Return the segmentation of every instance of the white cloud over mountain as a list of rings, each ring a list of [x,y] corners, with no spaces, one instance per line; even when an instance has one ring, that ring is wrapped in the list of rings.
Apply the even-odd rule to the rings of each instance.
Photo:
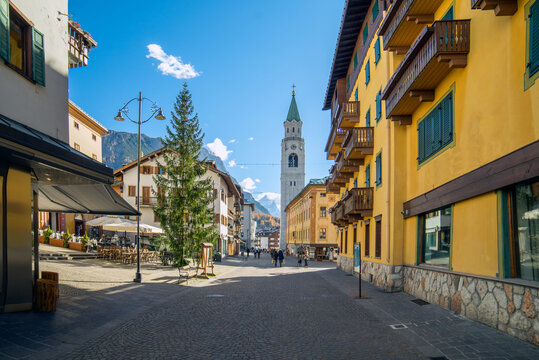
[[[227,160],[229,154],[233,152],[232,150],[228,150],[227,146],[223,144],[223,142],[218,138],[216,138],[212,143],[208,143],[207,146],[212,153],[217,156],[223,161]]]
[[[246,178],[240,182],[241,187],[242,185],[243,190],[251,192],[256,189],[256,185],[254,180],[249,177]]]
[[[281,205],[280,207],[281,196],[279,193],[267,192],[263,192],[265,193],[258,194],[255,199],[258,201],[262,201],[267,200],[267,202],[271,202],[274,203],[276,208],[280,210]]]
[[[236,166],[237,164],[234,160],[230,160],[227,165],[229,166],[227,167],[231,167],[231,168]]]

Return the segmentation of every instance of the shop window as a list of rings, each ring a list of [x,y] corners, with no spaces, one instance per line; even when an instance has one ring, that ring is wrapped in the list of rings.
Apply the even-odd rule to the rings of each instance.
[[[326,207],[320,207],[320,217],[326,217]]]
[[[369,257],[370,255],[370,222],[365,221],[365,236],[364,255],[365,257]]]
[[[136,186],[133,186],[129,185],[128,188],[128,196],[132,197],[136,196]]]
[[[452,142],[453,136],[453,108],[452,93],[451,93],[438,103],[418,124],[418,163],[420,164],[435,154],[444,147]]]
[[[533,182],[516,185],[512,191],[512,195],[510,200],[512,209],[510,217],[512,223],[510,241],[512,242],[511,251],[513,254],[511,261],[513,276],[532,281],[539,281],[539,178]]]
[[[320,238],[321,240],[326,239],[326,228],[321,228],[320,231]]]
[[[420,217],[420,237],[421,257],[420,262],[425,264],[449,267],[451,243],[451,205],[425,214]]]
[[[381,219],[379,219],[375,221],[375,257],[377,258],[381,258],[381,234],[382,228],[381,223]]]

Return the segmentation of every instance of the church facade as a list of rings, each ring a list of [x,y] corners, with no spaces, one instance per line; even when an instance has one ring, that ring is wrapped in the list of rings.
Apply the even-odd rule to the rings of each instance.
[[[302,136],[302,125],[295,97],[295,91],[293,91],[292,98],[287,117],[284,123],[284,136],[281,143],[281,213],[280,223],[281,225],[280,238],[280,249],[286,250],[286,215],[285,210],[290,201],[296,197],[303,188],[305,184],[305,145]]]

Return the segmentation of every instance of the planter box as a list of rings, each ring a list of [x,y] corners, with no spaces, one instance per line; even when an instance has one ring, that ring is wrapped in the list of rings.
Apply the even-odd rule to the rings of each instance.
[[[44,236],[39,236],[38,239],[39,243],[44,243]]]
[[[81,243],[77,243],[69,242],[69,249],[75,250],[82,251],[82,245]]]
[[[61,239],[56,239],[50,238],[49,243],[52,246],[63,247],[63,240]]]

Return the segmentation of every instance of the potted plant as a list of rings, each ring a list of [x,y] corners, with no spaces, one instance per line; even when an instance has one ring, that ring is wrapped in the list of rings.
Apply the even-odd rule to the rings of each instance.
[[[49,244],[50,242],[50,238],[53,233],[53,232],[50,227],[50,226],[43,230],[44,244]]]
[[[88,245],[90,241],[90,239],[86,231],[85,233],[81,238],[80,236],[80,241],[82,245],[82,251],[88,251]]]
[[[69,243],[72,238],[72,234],[70,234],[68,229],[62,234],[63,246],[65,248],[69,248]]]

